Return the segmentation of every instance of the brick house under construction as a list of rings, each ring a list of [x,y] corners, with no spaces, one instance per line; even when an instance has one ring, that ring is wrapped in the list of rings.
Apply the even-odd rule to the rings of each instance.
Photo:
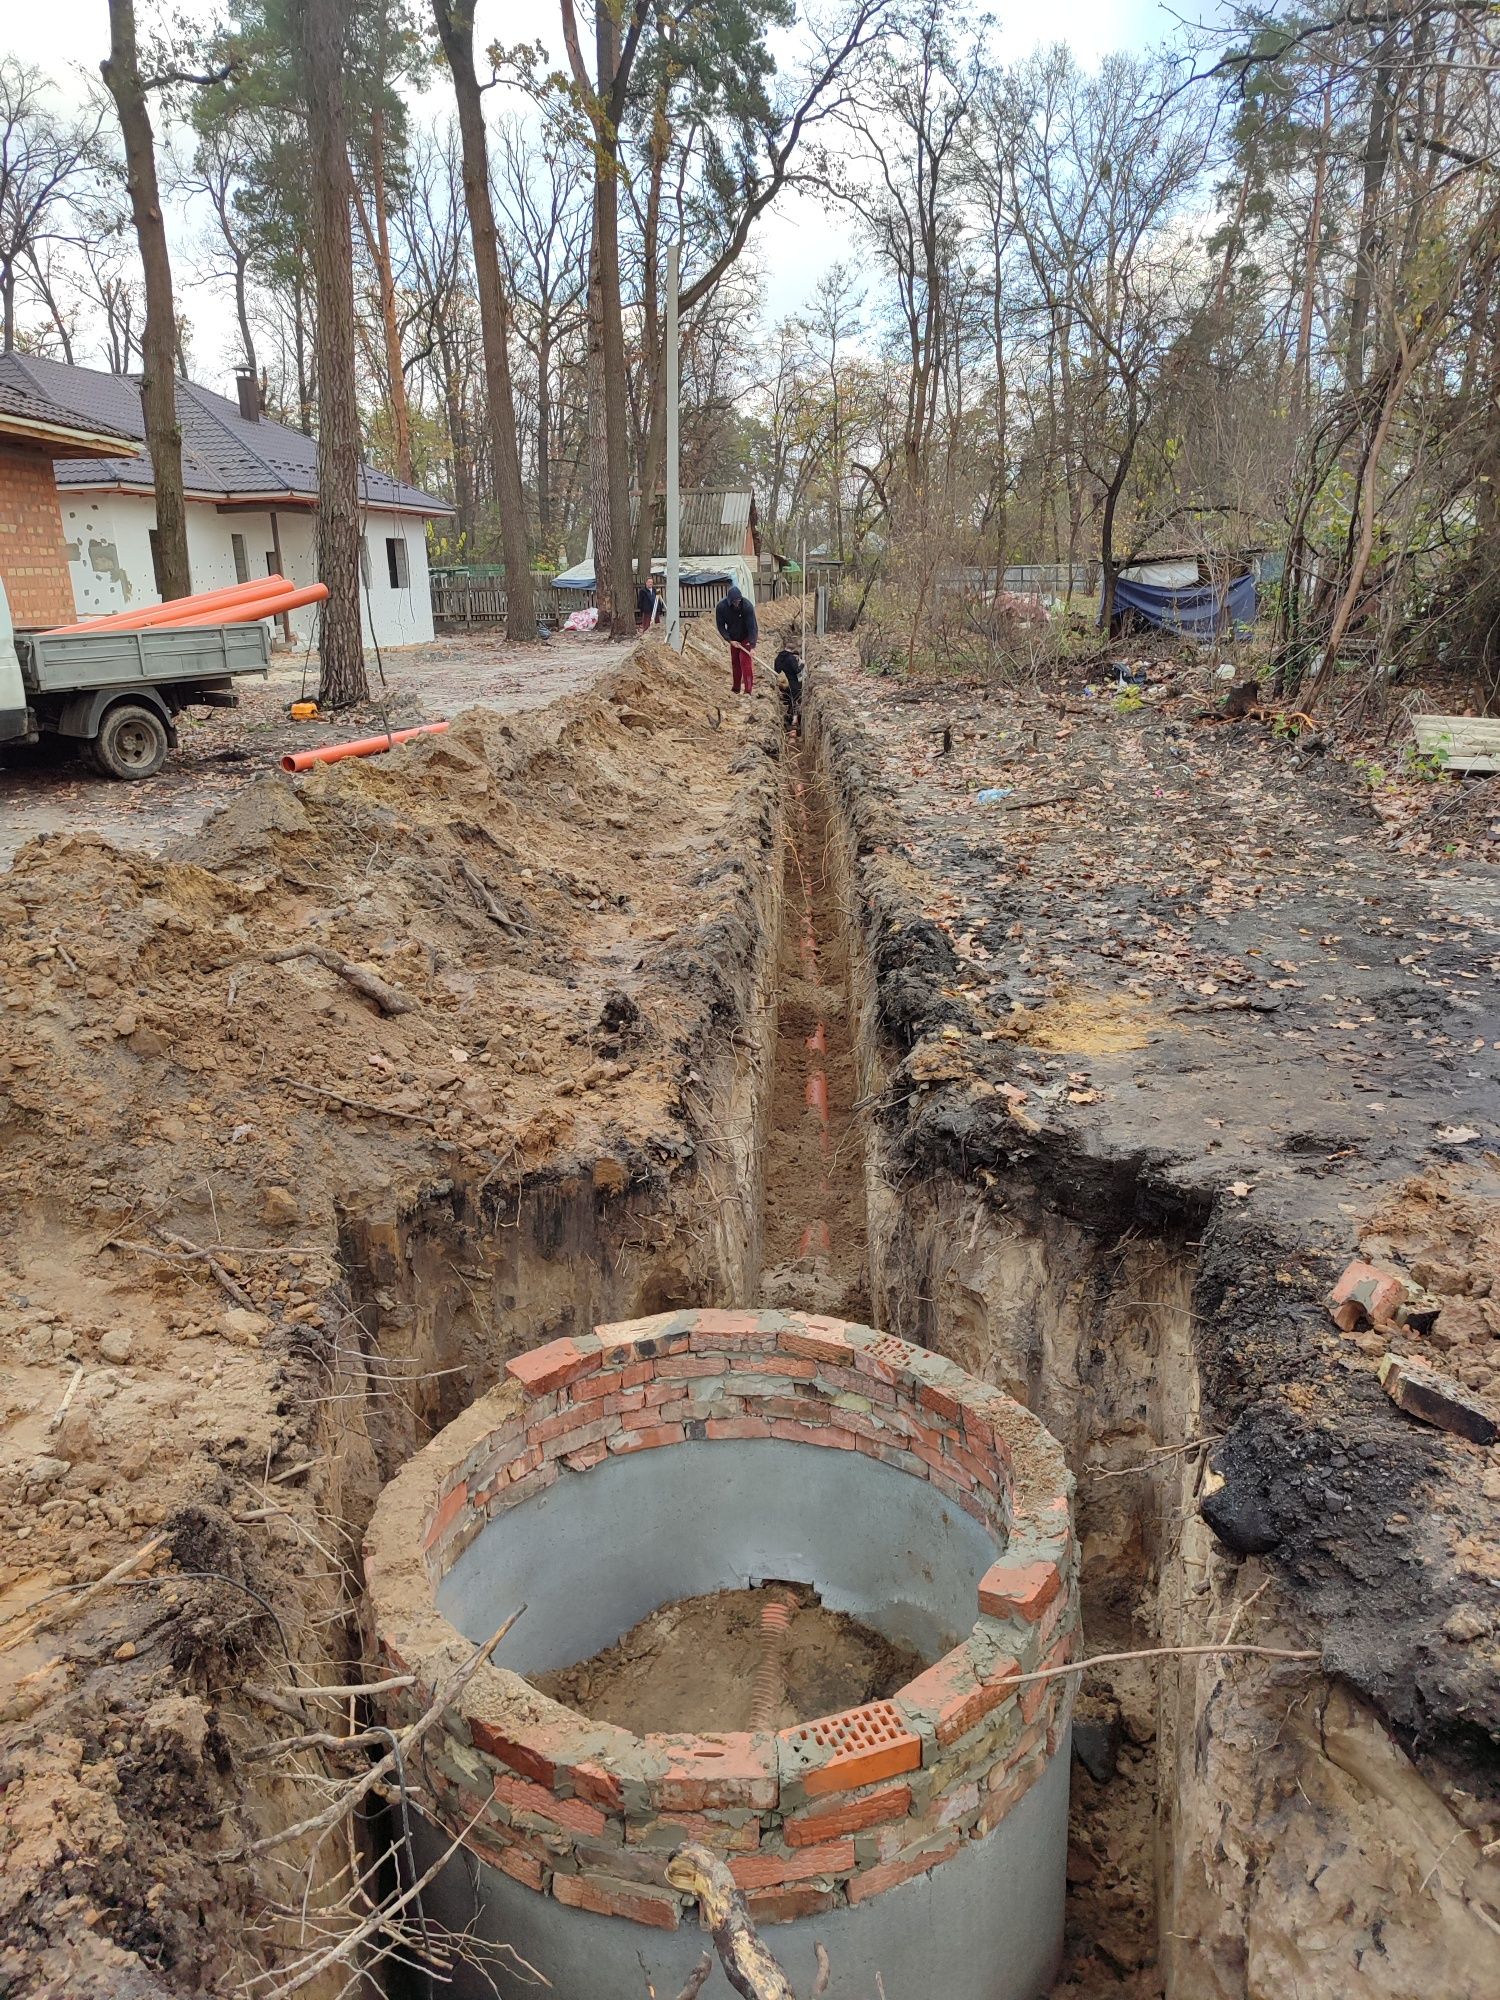
[[[70,622],[75,618],[74,595],[54,467],[57,459],[88,459],[134,453],[137,447],[122,433],[104,424],[80,422],[79,417],[37,394],[10,383],[0,382],[0,574],[16,627],[44,628]]]

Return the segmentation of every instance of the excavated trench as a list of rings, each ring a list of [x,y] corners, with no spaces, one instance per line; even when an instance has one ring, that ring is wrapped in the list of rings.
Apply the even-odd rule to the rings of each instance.
[[[1222,1638],[1266,1580],[1259,1564],[1225,1559],[1197,1514],[1207,1450],[1191,1331],[1199,1217],[1166,1214],[1106,1234],[1068,1217],[1022,1175],[977,1181],[915,1168],[888,1113],[893,1062],[859,886],[859,851],[814,702],[808,739],[784,753],[783,813],[766,869],[746,874],[752,904],[735,1019],[683,1071],[697,1155],[666,1183],[623,1160],[513,1188],[443,1185],[384,1215],[350,1207],[340,1233],[360,1334],[338,1419],[347,1525],[356,1538],[376,1494],[422,1443],[493,1388],[510,1356],[603,1323],[715,1304],[794,1308],[868,1322],[934,1351],[1027,1404],[1061,1442],[1076,1477],[1082,1623],[1090,1654]],[[1427,1990],[1457,1994],[1491,1942],[1482,1918],[1443,1884],[1414,1880],[1410,1827],[1436,1827],[1432,1796],[1368,1710],[1306,1671],[1191,1659],[1141,1661],[1088,1675],[1079,1694],[1072,1779],[1068,1946],[1056,1993],[1225,1996],[1272,1990],[1334,1996],[1366,1953],[1374,1995],[1414,1991],[1414,1968],[1437,1954],[1446,1971]],[[733,1657],[732,1618],[684,1619],[681,1641]],[[422,1973],[389,1972],[391,1993],[426,1991]]]

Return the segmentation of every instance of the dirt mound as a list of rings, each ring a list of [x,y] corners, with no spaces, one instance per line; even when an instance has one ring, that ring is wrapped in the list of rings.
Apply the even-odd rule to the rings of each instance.
[[[552,1698],[635,1733],[732,1730],[748,1728],[751,1690],[761,1653],[760,1620],[768,1593],[754,1589],[722,1591],[661,1606],[609,1647],[585,1661],[536,1679],[536,1685]],[[816,1603],[803,1603],[793,1612],[783,1653],[783,1698],[771,1724],[776,1729],[883,1698],[918,1675],[927,1663],[908,1649],[895,1646],[860,1621]]]
[[[530,1177],[571,1174],[601,1194],[670,1181],[695,1150],[683,1093],[716,1021],[732,1022],[747,895],[770,823],[778,732],[770,700],[725,714],[717,660],[691,643],[682,659],[653,641],[592,687],[511,724],[483,709],[393,755],[247,785],[204,830],[159,859],[121,852],[90,836],[57,836],[26,847],[0,886],[0,1179],[11,1219],[0,1256],[0,1720],[8,1727],[0,1815],[0,1988],[14,1992],[214,1991],[237,1979],[252,1909],[266,1927],[266,1883],[232,1857],[275,1819],[277,1782],[264,1764],[247,1785],[241,1761],[279,1718],[246,1702],[242,1683],[285,1684],[295,1658],[324,1681],[346,1677],[345,1580],[357,1563],[357,1494],[382,1477],[367,1412],[405,1389],[394,1364],[373,1355],[349,1292],[339,1232],[371,1208],[474,1189],[500,1204]],[[205,1727],[178,1729],[162,1703],[198,1702]]]

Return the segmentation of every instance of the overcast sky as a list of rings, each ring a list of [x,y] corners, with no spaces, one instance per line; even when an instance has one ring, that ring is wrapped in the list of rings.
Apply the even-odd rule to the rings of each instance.
[[[1061,0],[1055,5],[1006,6],[1000,1],[998,51],[1012,61],[1044,42],[1067,41],[1079,61],[1091,68],[1112,49],[1142,50],[1173,37],[1182,17],[1162,0]],[[763,310],[769,323],[803,308],[822,269],[839,258],[858,257],[847,218],[829,214],[809,196],[786,196],[752,237],[752,248],[763,276]],[[107,0],[0,0],[0,47],[53,76],[62,95],[76,102],[82,90],[81,68],[95,72],[108,47]],[[193,369],[209,386],[227,388],[235,350],[230,303],[201,288],[192,290],[188,306],[193,325]],[[476,41],[481,49],[493,41],[555,40],[556,8],[545,0],[477,0]],[[179,281],[189,261],[187,244],[175,243]],[[206,17],[215,11],[200,0],[186,0],[190,11]],[[427,98],[440,113],[446,101],[439,88]],[[180,214],[173,218],[179,238],[189,225]]]

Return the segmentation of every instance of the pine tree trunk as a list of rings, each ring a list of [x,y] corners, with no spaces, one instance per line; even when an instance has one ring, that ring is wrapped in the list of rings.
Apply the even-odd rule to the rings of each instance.
[[[590,255],[586,371],[588,418],[588,478],[592,529],[596,604],[599,629],[614,629],[616,621],[607,439],[607,405],[602,324],[603,320],[596,232]]]
[[[465,198],[470,224],[484,358],[495,495],[499,511],[506,575],[506,633],[512,641],[536,637],[535,597],[531,574],[531,548],[509,358],[510,317],[501,274],[480,91],[474,60],[474,0],[433,0],[434,19],[452,76],[460,130]]]
[[[612,629],[617,639],[634,633],[634,592],[629,510],[630,483],[626,361],[621,298],[618,213],[618,139],[611,128],[596,143],[595,210],[599,281],[611,576]],[[600,95],[607,98],[613,87],[619,65],[618,28],[608,6],[596,6],[596,46]]]
[[[175,408],[174,361],[178,346],[173,280],[156,173],[153,131],[138,62],[134,0],[109,0],[111,51],[100,70],[117,108],[125,153],[127,185],[142,264],[145,300],[141,394],[144,428],[153,474],[160,588],[164,600],[184,597],[191,591],[182,467],[182,441]]]
[[[369,699],[363,652],[360,613],[359,427],[355,373],[352,200],[342,79],[344,57],[341,0],[301,0],[312,194],[312,254],[316,304],[315,350],[318,379],[318,575],[329,591],[320,616],[320,706],[337,710]]]

